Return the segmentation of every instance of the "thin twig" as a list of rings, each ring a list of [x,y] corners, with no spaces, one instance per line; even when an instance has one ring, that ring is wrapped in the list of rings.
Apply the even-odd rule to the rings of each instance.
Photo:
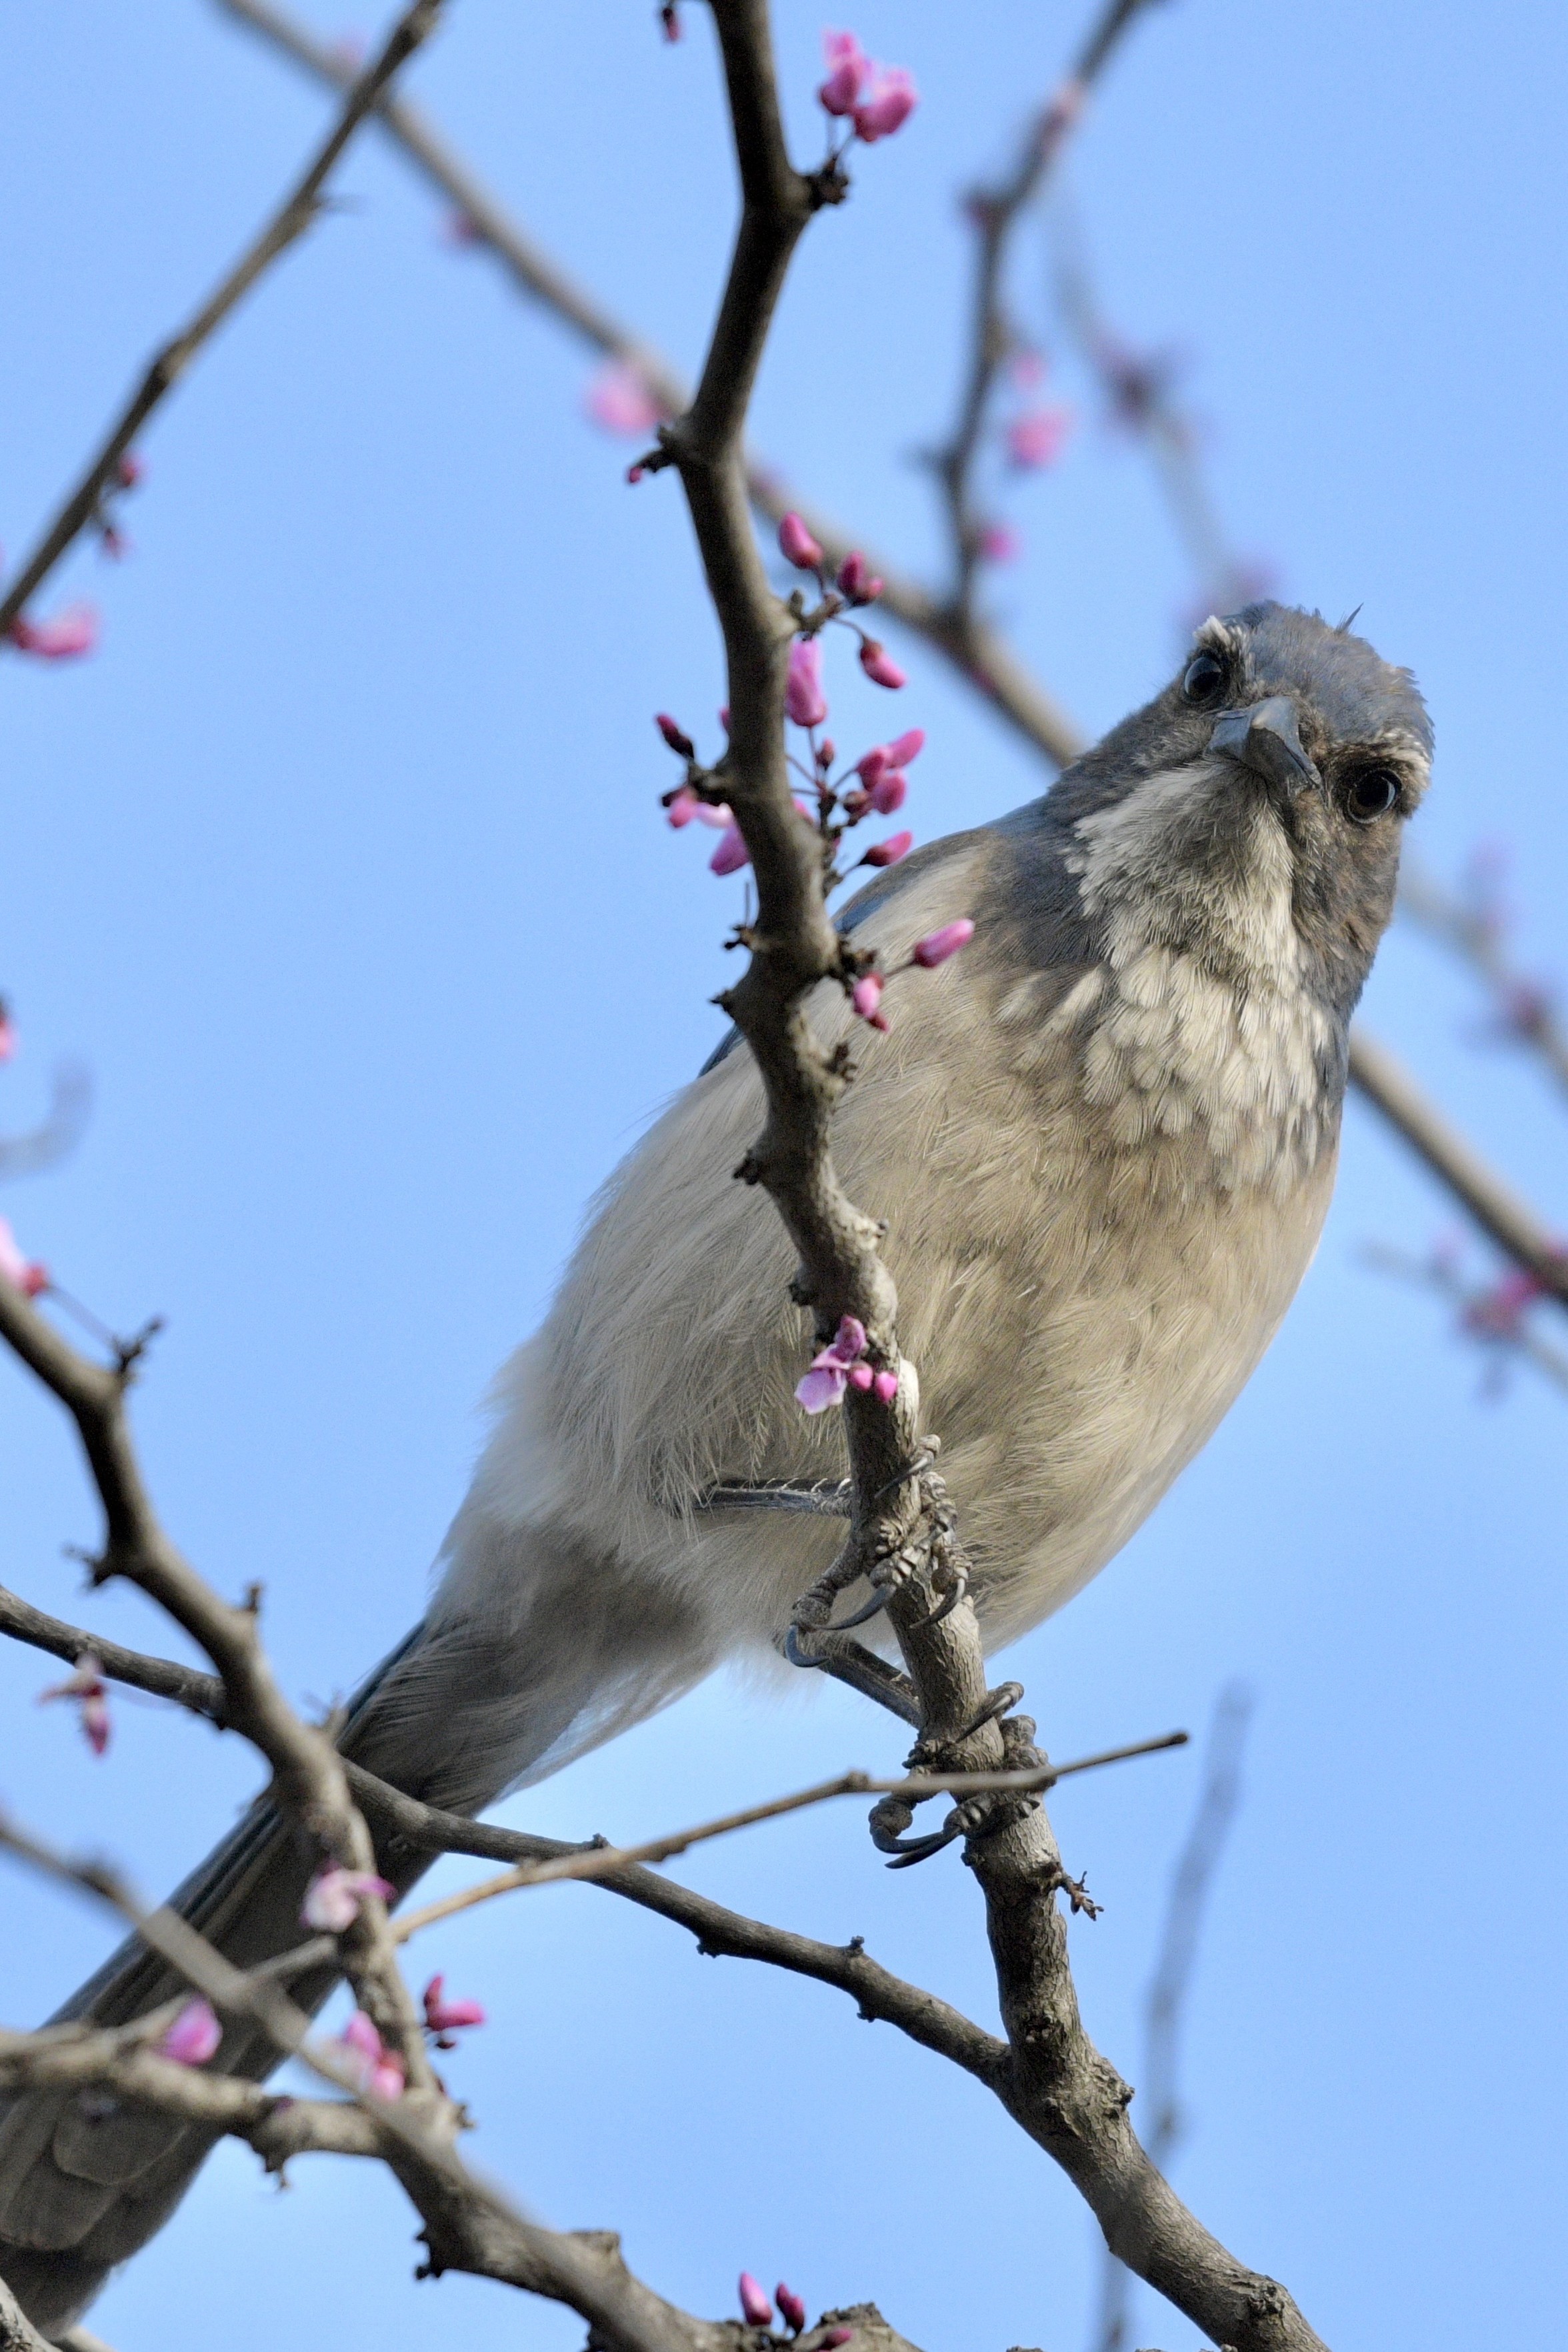
[[[1435,1292],[1454,1306],[1458,1331],[1476,1344],[1497,1350],[1492,1370],[1499,1370],[1505,1351],[1521,1355],[1559,1387],[1568,1392],[1568,1355],[1542,1338],[1531,1326],[1522,1309],[1526,1302],[1500,1304],[1497,1285],[1467,1284],[1458,1268],[1436,1251],[1424,1258],[1387,1244],[1366,1243],[1359,1253],[1363,1264]]]
[[[1503,926],[1487,907],[1474,907],[1440,883],[1427,868],[1406,856],[1401,867],[1399,909],[1455,954],[1481,983],[1492,999],[1497,1034],[1531,1047],[1559,1087],[1568,1092],[1568,1031],[1559,1015],[1552,991],[1517,969],[1506,950]]]
[[[0,601],[0,644],[4,644],[37,588],[79,534],[96,518],[105,495],[117,484],[120,460],[143,425],[217,328],[275,260],[298,240],[319,215],[321,191],[339,156],[402,66],[433,31],[445,0],[412,0],[372,63],[353,81],[333,128],[302,176],[240,258],[183,328],[159,351],[79,479]]]

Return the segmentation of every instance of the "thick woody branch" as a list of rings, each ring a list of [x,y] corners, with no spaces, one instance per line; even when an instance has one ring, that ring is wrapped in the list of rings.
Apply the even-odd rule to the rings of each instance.
[[[433,31],[445,0],[414,0],[397,22],[377,58],[352,83],[334,126],[301,177],[244,254],[185,326],[159,351],[89,465],[0,602],[0,645],[41,583],[83,530],[98,516],[104,498],[118,485],[120,462],[148,417],[167,395],[196,354],[260,277],[313,224],[319,212],[322,188],[343,150],[402,66]]]

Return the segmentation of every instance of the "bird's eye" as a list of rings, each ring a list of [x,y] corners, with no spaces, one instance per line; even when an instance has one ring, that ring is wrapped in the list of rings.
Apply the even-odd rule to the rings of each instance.
[[[1210,705],[1218,698],[1227,684],[1228,667],[1221,657],[1212,651],[1206,650],[1198,653],[1187,667],[1182,680],[1182,694],[1187,702],[1199,706]]]
[[[1343,798],[1346,813],[1354,823],[1366,824],[1387,814],[1398,802],[1401,787],[1399,777],[1388,768],[1368,768],[1354,771],[1344,786]]]

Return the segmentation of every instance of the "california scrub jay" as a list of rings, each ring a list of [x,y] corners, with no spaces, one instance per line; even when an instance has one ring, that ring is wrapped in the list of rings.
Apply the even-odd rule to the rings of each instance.
[[[904,1351],[915,1362],[968,1552],[987,1643],[1010,1642],[1061,1604],[1113,1556],[1209,1435],[1266,1349],[1312,1255],[1333,1182],[1351,1015],[1393,906],[1401,828],[1427,784],[1432,731],[1411,676],[1316,616],[1263,603],[1203,625],[1180,676],[1030,804],[998,824],[937,842],[875,879],[844,917],[892,970],[919,938],[964,915],[977,926],[964,957],[893,984],[889,1034],[862,1027],[827,983],[811,1011],[824,1042],[853,1034],[859,1073],[836,1118],[835,1153],[851,1193],[887,1218]],[[730,1654],[774,1654],[799,1596],[831,1561],[841,1530],[810,1513],[727,1507],[725,1488],[807,1485],[843,1475],[837,1415],[806,1418],[793,1396],[808,1334],[787,1293],[792,1254],[769,1202],[729,1175],[761,1121],[761,1087],[747,1052],[721,1050],[609,1181],[544,1326],[500,1376],[494,1430],[451,1532],[428,1617],[355,1700],[343,1744],[356,1759],[434,1805],[473,1812],[666,1705]],[[62,2095],[31,2095],[0,2121],[0,2244],[5,2273],[40,2326],[62,2328],[178,2201],[207,2145],[177,2123]],[[295,1941],[308,1861],[262,1801],[179,1892],[184,1913],[243,1965]],[[120,2022],[179,1990],[132,1940],[64,2012]],[[217,2063],[263,2074],[273,2053],[231,2025]],[[392,1844],[382,1865],[404,1888],[424,1862]]]

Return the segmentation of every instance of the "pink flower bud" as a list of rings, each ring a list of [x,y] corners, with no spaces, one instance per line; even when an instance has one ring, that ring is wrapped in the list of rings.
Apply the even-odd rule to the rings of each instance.
[[[747,2324],[755,2327],[769,2327],[773,2317],[773,2307],[771,2300],[752,2274],[743,2271],[740,2274],[738,2284],[739,2297],[743,2315]]]
[[[457,2046],[452,2036],[456,2030],[482,2026],[486,2022],[486,2013],[481,2005],[472,2000],[446,2001],[444,1997],[444,1975],[437,1974],[428,1982],[422,1998],[426,2031],[432,2034],[437,2048],[448,2050]]]
[[[906,856],[913,845],[914,836],[912,832],[903,831],[874,845],[866,852],[861,863],[877,868],[887,867],[899,862]]]
[[[782,518],[778,535],[780,549],[789,564],[803,570],[820,572],[825,561],[823,550],[812,536],[798,513],[790,511]]]
[[[631,438],[650,432],[660,421],[663,411],[639,371],[624,361],[608,362],[594,377],[584,397],[584,408],[591,420],[608,432]]]
[[[874,1393],[878,1401],[884,1404],[891,1404],[897,1396],[899,1385],[898,1374],[890,1370],[883,1370],[875,1374],[873,1385]]]
[[[667,746],[681,756],[688,760],[695,759],[695,748],[691,740],[668,713],[657,713],[653,721]]]
[[[872,1367],[862,1363],[851,1368],[846,1376],[849,1386],[862,1392],[869,1391],[872,1388],[874,1375]]]
[[[640,464],[633,463],[627,469],[624,478],[628,485],[636,486],[644,477],[646,468]]]
[[[667,821],[673,829],[682,829],[697,814],[700,804],[694,790],[688,785],[683,785],[673,794],[665,804]]]
[[[837,585],[852,605],[873,602],[882,593],[883,583],[881,578],[870,576],[864,554],[853,550],[843,559],[837,574]]]
[[[817,93],[821,105],[830,114],[840,118],[852,112],[870,64],[852,32],[828,32],[824,34],[824,49],[830,74]]]
[[[925,739],[925,731],[917,727],[906,731],[887,747],[887,761],[890,766],[901,769],[907,767],[923,749]]]
[[[12,622],[8,634],[12,643],[20,650],[44,660],[71,659],[92,652],[99,641],[99,625],[96,609],[85,603],[67,607],[52,620],[36,624],[21,615]]]
[[[863,671],[873,681],[886,688],[896,689],[903,688],[906,682],[905,675],[894,662],[878,641],[868,637],[862,641],[859,657]]]
[[[749,853],[738,827],[731,821],[709,861],[710,871],[716,876],[724,877],[739,870],[749,863]]]
[[[846,1315],[841,1319],[831,1346],[833,1353],[842,1361],[848,1363],[863,1355],[867,1343],[867,1334],[863,1324],[856,1318]]]
[[[155,2046],[158,2053],[179,2063],[193,2067],[204,2065],[215,2053],[222,2038],[222,2030],[214,2010],[204,1999],[198,1998],[188,2000]]]
[[[882,775],[872,788],[868,796],[870,805],[878,814],[892,815],[902,806],[906,796],[907,780],[900,770],[891,769]]]
[[[868,144],[896,132],[915,111],[918,100],[912,75],[903,68],[878,68],[870,93],[853,108],[854,128],[861,140]]]
[[[822,723],[829,712],[821,683],[821,646],[817,638],[797,639],[790,649],[786,696],[786,716],[796,725],[808,729]]]
[[[1031,470],[1050,466],[1060,454],[1072,425],[1071,411],[1064,407],[1029,410],[1009,423],[1005,436],[1009,460],[1017,470]]]
[[[318,1873],[308,1887],[301,1912],[302,1924],[325,1932],[341,1933],[353,1924],[366,1897],[376,1896],[385,1900],[396,1893],[392,1885],[377,1874],[331,1866]]]
[[[824,769],[831,769],[836,757],[836,745],[831,738],[825,736],[818,749],[817,759],[819,766]]]
[[[848,2326],[838,2326],[826,2331],[818,2340],[821,2352],[838,2352],[836,2348],[852,2341],[854,2331]]]
[[[889,747],[878,746],[867,751],[856,764],[855,771],[868,788],[872,787],[893,762]]]
[[[992,523],[982,528],[978,539],[978,551],[985,560],[994,562],[1009,562],[1017,559],[1021,551],[1021,539],[1012,528],[1005,524]]]
[[[9,1222],[0,1216],[0,1279],[29,1298],[36,1298],[49,1287],[49,1275],[41,1262],[27,1259],[16,1242]]]
[[[776,2289],[776,2299],[779,2313],[793,2334],[798,2335],[803,2331],[807,2323],[807,2310],[803,2300],[786,2284],[781,2282]]]
[[[852,1004],[856,1013],[870,1024],[884,1032],[888,1030],[889,1023],[880,1010],[881,999],[885,983],[883,975],[873,971],[862,975],[854,982],[851,994]]]
[[[974,936],[975,925],[969,919],[959,919],[918,941],[912,951],[913,962],[928,970],[936,967],[965,947]]]

